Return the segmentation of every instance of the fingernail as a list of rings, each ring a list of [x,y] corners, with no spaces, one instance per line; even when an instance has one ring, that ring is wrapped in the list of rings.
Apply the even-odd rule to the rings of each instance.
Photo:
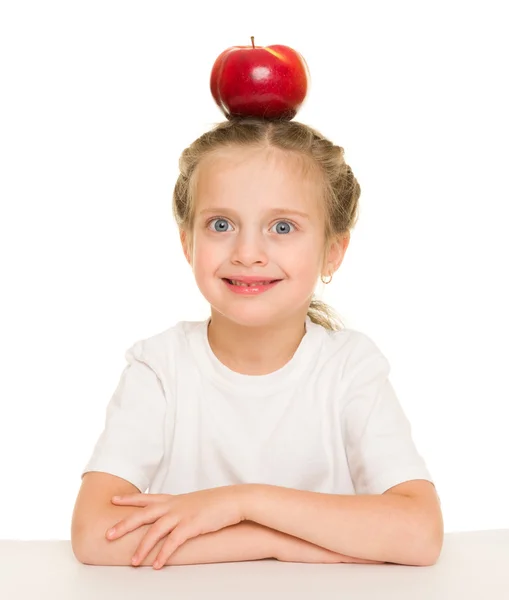
[[[110,537],[114,535],[115,533],[115,528],[110,528],[112,529],[108,530],[107,535]]]
[[[138,563],[139,558],[136,554],[132,559],[132,563],[133,565]]]

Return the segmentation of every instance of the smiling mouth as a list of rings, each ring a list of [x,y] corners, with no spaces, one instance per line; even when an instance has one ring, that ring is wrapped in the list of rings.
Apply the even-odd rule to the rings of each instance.
[[[224,280],[231,284],[232,285],[236,285],[250,287],[254,287],[262,285],[267,285],[280,281],[279,279],[262,281],[249,283],[224,278]]]

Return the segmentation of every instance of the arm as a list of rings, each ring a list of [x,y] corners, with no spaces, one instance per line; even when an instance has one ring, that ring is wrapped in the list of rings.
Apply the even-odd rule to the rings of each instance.
[[[167,560],[166,565],[180,565],[257,560],[274,557],[277,540],[279,533],[258,524],[245,521],[243,523],[187,540]],[[132,556],[151,525],[143,525],[119,538],[111,541],[105,537],[106,529],[122,517],[116,511],[115,516],[110,512],[109,519],[92,535],[75,555],[83,564],[117,566],[130,566]],[[163,536],[139,566],[152,566],[167,536]]]
[[[177,565],[248,561],[272,558],[289,562],[320,563],[330,563],[349,562],[370,563],[375,562],[342,555],[320,547],[308,542],[251,521],[244,521],[236,525],[189,539],[172,554],[167,561],[166,565]],[[107,539],[104,534],[111,525],[139,508],[133,507],[112,507],[107,510],[104,518],[101,518],[93,534],[83,539],[81,544],[73,543],[73,549],[76,557],[81,563],[93,565],[124,566],[131,565],[131,559],[140,542],[151,525],[144,525],[113,541]],[[151,566],[165,541],[167,535],[158,542],[139,566]]]
[[[302,539],[332,551],[371,560],[419,566],[434,564],[440,544],[438,522],[435,511],[429,509],[429,499],[393,493],[378,495],[339,495],[313,492],[262,484],[244,484],[243,509],[244,518]]]

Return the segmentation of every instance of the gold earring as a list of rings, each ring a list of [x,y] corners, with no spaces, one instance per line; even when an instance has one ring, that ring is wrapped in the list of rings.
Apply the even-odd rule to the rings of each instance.
[[[322,283],[327,284],[329,284],[332,280],[333,275],[332,274],[328,276],[331,278],[327,281],[324,281],[323,275],[322,274],[321,279]]]

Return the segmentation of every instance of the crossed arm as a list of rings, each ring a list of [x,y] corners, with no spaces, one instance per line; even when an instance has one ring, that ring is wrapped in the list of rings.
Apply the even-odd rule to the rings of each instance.
[[[295,562],[345,562],[372,563],[389,562],[420,566],[433,565],[439,557],[443,541],[443,523],[438,497],[432,484],[423,480],[414,480],[395,486],[381,495],[333,495],[260,484],[246,484],[242,486],[245,520],[239,524],[189,539],[170,556],[166,564],[194,564],[212,562],[228,562],[273,558]],[[144,525],[112,542],[104,539],[104,532],[109,526],[132,513],[133,507],[112,507],[98,527],[101,533],[93,539],[93,546],[73,548],[78,559],[87,564],[126,565],[151,525]],[[163,537],[144,559],[141,565],[152,565],[164,542]]]
[[[260,484],[247,484],[251,493],[247,495],[246,516],[253,521],[297,537],[332,551],[363,559],[419,566],[428,566],[437,562],[443,543],[443,522],[439,499],[432,483],[424,480],[413,480],[395,486],[381,495],[338,495],[313,492]]]

